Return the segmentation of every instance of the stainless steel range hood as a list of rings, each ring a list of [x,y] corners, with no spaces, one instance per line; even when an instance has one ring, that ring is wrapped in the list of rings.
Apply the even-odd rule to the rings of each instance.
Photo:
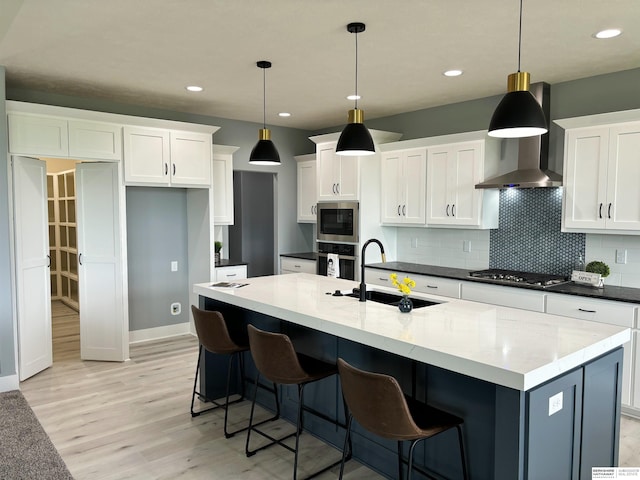
[[[475,189],[506,188],[525,188],[558,187],[562,185],[562,176],[548,169],[549,133],[540,136],[528,137],[519,139],[518,158],[518,169],[508,173],[488,179],[476,185]],[[550,94],[550,88],[549,84],[541,82],[531,85],[531,92],[542,106],[547,122],[549,122],[550,114],[549,102]]]

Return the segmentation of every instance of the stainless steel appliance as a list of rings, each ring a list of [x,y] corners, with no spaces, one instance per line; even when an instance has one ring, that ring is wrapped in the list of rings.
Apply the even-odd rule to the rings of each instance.
[[[319,241],[340,242],[358,243],[359,239],[359,202],[355,201],[343,202],[322,202],[317,204],[317,238]]]
[[[328,254],[338,254],[340,278],[351,280],[356,280],[357,262],[357,245],[349,244],[341,244],[318,242],[318,259],[317,274],[327,276],[327,268]]]
[[[520,284],[532,287],[544,288],[569,282],[569,280],[563,276],[529,272],[525,272],[497,269],[489,269],[485,270],[470,272],[469,276],[482,281],[489,283],[508,285]]]

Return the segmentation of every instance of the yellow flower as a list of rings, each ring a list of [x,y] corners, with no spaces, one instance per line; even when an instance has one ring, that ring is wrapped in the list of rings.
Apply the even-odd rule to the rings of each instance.
[[[411,288],[415,288],[416,284],[414,280],[410,279],[409,277],[405,277],[402,281],[398,281],[398,277],[397,273],[390,274],[391,283],[404,295],[409,295],[411,292]]]

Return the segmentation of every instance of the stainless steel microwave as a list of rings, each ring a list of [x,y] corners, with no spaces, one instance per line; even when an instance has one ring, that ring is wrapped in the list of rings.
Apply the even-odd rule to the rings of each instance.
[[[333,241],[354,243],[358,243],[359,239],[359,202],[355,201],[346,201],[344,202],[322,202],[317,204],[317,239],[320,241]]]

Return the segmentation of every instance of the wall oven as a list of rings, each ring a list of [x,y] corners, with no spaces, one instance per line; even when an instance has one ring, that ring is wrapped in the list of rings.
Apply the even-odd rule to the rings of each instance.
[[[329,254],[334,254],[338,256],[339,268],[339,278],[351,280],[358,280],[357,275],[357,245],[349,244],[342,244],[318,242],[318,257],[317,272],[319,275],[326,276],[328,267],[328,258]]]
[[[317,204],[317,241],[359,243],[359,204],[356,200],[349,202],[322,202]]]

